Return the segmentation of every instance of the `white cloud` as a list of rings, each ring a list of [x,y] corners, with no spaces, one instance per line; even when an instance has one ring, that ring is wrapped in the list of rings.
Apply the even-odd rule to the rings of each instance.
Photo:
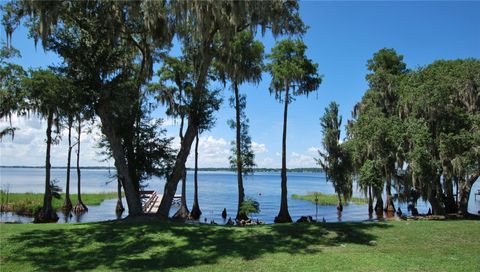
[[[301,154],[296,152],[292,152],[291,155],[288,160],[287,165],[288,168],[296,168],[311,167],[315,167],[317,166],[313,156],[309,156],[311,155]]]
[[[315,147],[311,147],[307,149],[307,153],[314,155],[318,155],[318,150],[319,152],[320,148]]]
[[[40,166],[44,165],[46,144],[45,139],[46,122],[36,117],[24,118],[25,117],[12,116],[12,126],[19,128],[17,129],[13,142],[9,137],[4,138],[0,144],[0,165],[35,165]],[[84,127],[81,136],[81,157],[80,164],[84,166],[106,166],[109,162],[103,162],[104,157],[98,154],[101,150],[96,147],[101,134],[97,125],[98,121],[90,128]],[[51,162],[52,166],[66,166],[68,146],[68,128],[62,128],[58,144],[52,145],[51,152]],[[0,121],[0,129],[9,126],[9,122]],[[76,131],[72,130],[72,141],[76,141]]]
[[[255,154],[259,154],[264,153],[268,151],[268,149],[267,149],[265,144],[260,144],[253,141],[252,142],[251,147]]]
[[[217,139],[212,136],[203,136],[199,138],[199,167],[229,167],[229,162],[228,158],[230,153],[230,144],[222,138]],[[187,167],[194,167],[194,157],[195,141],[192,145],[190,154],[187,163]]]

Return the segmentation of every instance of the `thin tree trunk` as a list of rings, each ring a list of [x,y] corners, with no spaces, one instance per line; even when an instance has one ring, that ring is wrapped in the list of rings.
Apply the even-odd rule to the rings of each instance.
[[[119,177],[117,175],[117,200],[116,209],[116,213],[119,214],[123,213],[124,209],[122,201],[122,194],[121,187],[122,189],[121,182],[121,181]]]
[[[113,124],[110,106],[108,104],[108,99],[104,98],[104,101],[98,105],[96,111],[102,122],[102,133],[106,136],[111,148],[113,157],[115,162],[115,166],[123,186],[128,207],[129,215],[135,216],[143,214],[143,210],[139,193],[135,188],[135,187],[129,173],[125,157],[125,152],[120,139],[117,135],[114,129]]]
[[[368,187],[368,210],[369,214],[372,214],[373,212],[373,206],[372,189],[370,185]]]
[[[65,202],[64,200],[63,210],[66,212],[70,212],[72,209],[72,204],[70,196],[70,180],[71,160],[71,155],[73,147],[71,141],[71,134],[73,123],[73,119],[70,115],[68,118],[68,145],[67,162],[66,183]]]
[[[78,139],[77,146],[77,156],[76,160],[77,174],[77,203],[73,210],[77,214],[86,212],[88,209],[81,199],[81,173],[80,164],[81,132],[81,119],[79,115],[78,119],[78,123],[77,132],[78,136],[77,141]]]
[[[194,180],[194,200],[192,209],[191,214],[190,213],[192,219],[196,220],[200,218],[200,216],[202,213],[199,207],[198,196],[198,145],[199,143],[198,132],[196,136],[195,153],[195,159]]]
[[[445,207],[446,213],[457,213],[458,211],[456,203],[455,205],[455,200],[453,190],[453,179],[451,175],[447,175],[444,180],[445,184],[445,189],[446,197],[444,201],[444,205]]]
[[[37,223],[55,222],[58,221],[58,217],[55,211],[52,206],[52,199],[50,182],[51,182],[50,178],[51,167],[50,160],[50,156],[52,140],[51,132],[52,132],[53,117],[53,113],[49,112],[47,117],[46,142],[47,146],[46,147],[45,172],[45,188],[43,205],[41,209],[35,218],[34,222]]]
[[[244,219],[248,219],[246,214],[240,212],[245,198],[243,183],[243,164],[241,150],[241,133],[240,110],[240,104],[239,91],[237,82],[234,82],[235,101],[236,119],[236,151],[237,171],[238,193],[238,199],[237,214],[236,219],[240,220]]]
[[[275,223],[279,223],[292,222],[288,209],[287,183],[286,155],[286,147],[287,125],[288,108],[289,100],[289,86],[288,81],[286,85],[284,108],[283,128],[282,147],[282,158],[281,181],[281,204],[279,213],[275,219]]]

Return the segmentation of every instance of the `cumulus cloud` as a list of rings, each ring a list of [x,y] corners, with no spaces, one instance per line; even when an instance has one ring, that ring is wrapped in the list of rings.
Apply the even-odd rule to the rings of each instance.
[[[303,154],[295,152],[292,152],[287,163],[288,167],[291,168],[296,168],[313,167],[317,167],[316,163],[313,156],[309,155],[306,155],[310,152],[310,148],[307,150],[307,154]]]
[[[255,143],[257,142],[252,141],[251,147],[255,154],[259,154],[264,153],[268,151],[268,149],[267,149],[265,144]]]
[[[222,138],[216,138],[210,135],[211,136],[203,136],[199,138],[199,167],[229,167],[229,160],[228,160],[230,149],[230,145],[227,141]],[[187,167],[194,167],[194,153],[195,143],[193,143],[189,157],[187,163]]]
[[[316,147],[315,147],[311,147],[307,149],[307,153],[314,155],[317,155],[319,150],[321,149]]]
[[[33,165],[40,166],[44,165],[46,144],[45,139],[46,122],[36,117],[27,118],[15,116],[12,116],[12,126],[18,128],[13,141],[7,137],[0,142],[0,165]],[[97,144],[100,139],[100,130],[97,125],[98,121],[94,124],[84,128],[81,135],[81,159],[80,164],[86,166],[106,166],[110,163],[102,161],[106,158],[98,154],[102,151],[97,148]],[[54,166],[66,166],[68,146],[68,129],[63,127],[58,135],[52,134],[58,140],[58,144],[52,145],[51,152],[51,164]],[[0,128],[7,127],[10,123],[3,121],[0,124]],[[72,140],[76,142],[76,132],[72,130]]]

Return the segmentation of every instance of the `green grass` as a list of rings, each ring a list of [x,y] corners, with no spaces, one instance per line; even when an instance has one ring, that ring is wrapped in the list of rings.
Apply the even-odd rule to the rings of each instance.
[[[304,200],[309,201],[315,203],[316,193],[318,196],[318,203],[321,205],[332,206],[336,206],[338,203],[338,199],[337,195],[333,194],[326,194],[318,192],[317,193],[313,192],[311,193],[306,194],[308,195],[301,195],[293,194],[292,197],[294,199]],[[352,197],[349,202],[351,203],[358,204],[366,204],[368,200],[364,198]]]
[[[256,226],[247,228],[158,222],[140,223],[114,222],[79,224],[0,224],[0,271],[82,271],[86,270],[103,271],[480,271],[480,221],[413,221],[307,224],[284,224]]]
[[[6,203],[7,199],[7,195],[4,191],[0,191],[0,202],[6,211],[10,211],[25,215],[33,215],[36,210],[42,207],[43,203],[43,194],[37,193],[8,193],[8,203]],[[82,200],[86,206],[93,205],[100,205],[103,200],[109,199],[113,199],[117,197],[117,192],[112,192],[109,193],[82,194]],[[62,194],[62,199],[53,199],[52,203],[54,208],[58,210],[60,209],[64,202],[65,194]],[[73,205],[77,204],[76,203],[76,194],[70,195],[70,197]]]

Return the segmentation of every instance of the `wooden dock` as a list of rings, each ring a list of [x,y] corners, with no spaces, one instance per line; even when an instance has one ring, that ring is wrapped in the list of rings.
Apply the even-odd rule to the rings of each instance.
[[[162,199],[162,195],[157,194],[156,191],[142,191],[140,192],[141,196],[141,199],[146,199],[146,200],[143,204],[143,209],[144,213],[155,213],[157,212],[160,205]]]
[[[141,198],[143,203],[143,212],[146,213],[157,213],[159,207],[162,200],[163,195],[157,194],[157,192],[152,190],[148,190],[146,191],[140,191]],[[178,201],[181,197],[181,195],[175,195],[173,201],[177,200]]]

